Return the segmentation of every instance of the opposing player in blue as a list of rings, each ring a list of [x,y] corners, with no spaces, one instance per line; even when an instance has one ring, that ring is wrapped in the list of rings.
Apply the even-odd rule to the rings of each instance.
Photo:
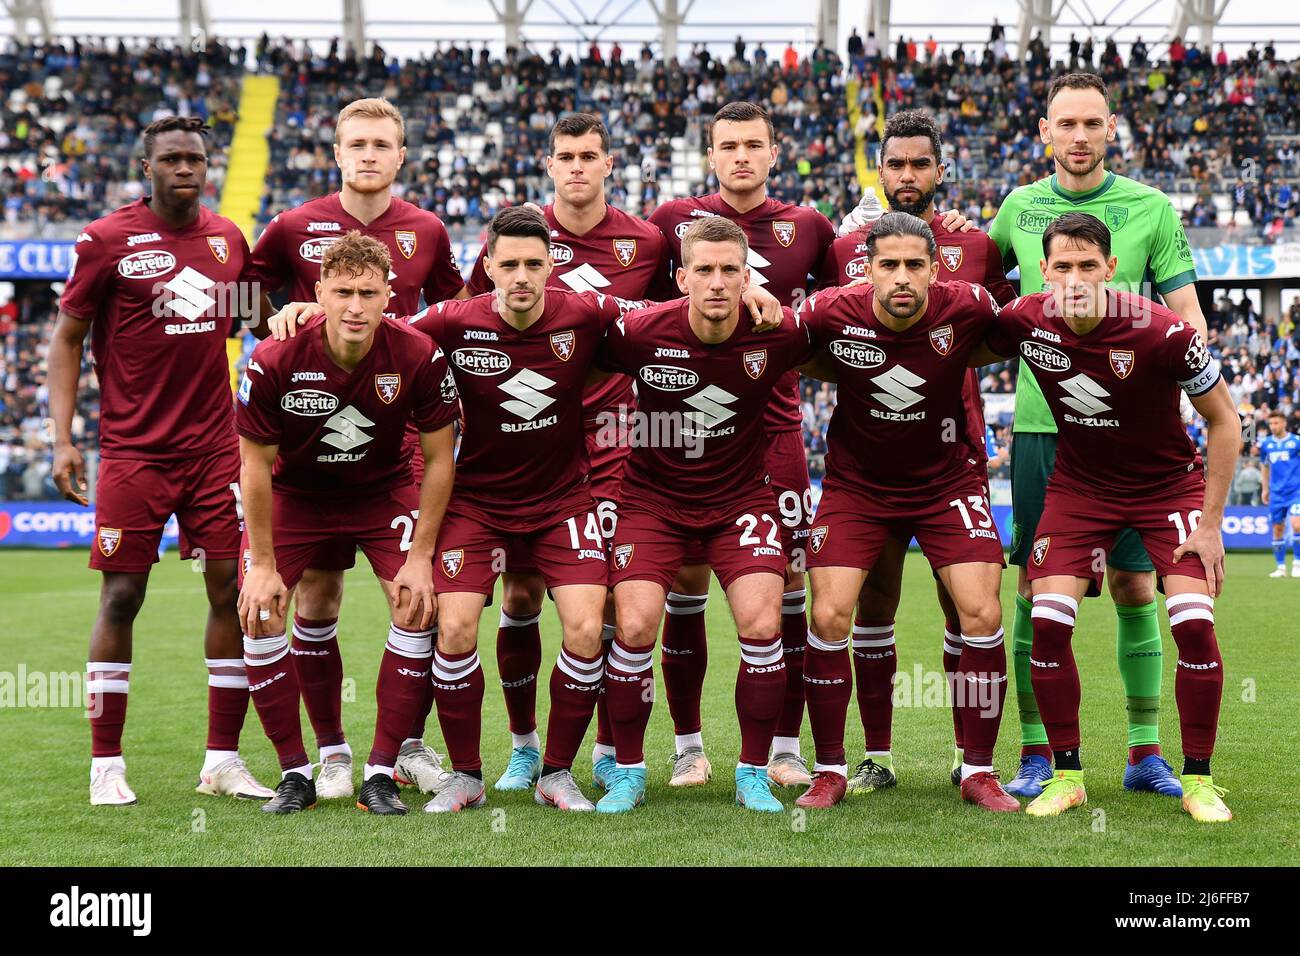
[[[1269,433],[1259,441],[1259,454],[1262,465],[1263,488],[1262,502],[1269,507],[1273,538],[1272,545],[1277,567],[1269,576],[1278,579],[1286,576],[1285,557],[1285,523],[1289,514],[1293,539],[1293,557],[1291,577],[1300,579],[1300,436],[1287,432],[1285,415],[1275,410],[1268,418]]]

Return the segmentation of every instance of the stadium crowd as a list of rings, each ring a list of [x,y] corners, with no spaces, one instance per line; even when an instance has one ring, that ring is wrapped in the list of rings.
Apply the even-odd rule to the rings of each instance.
[[[922,107],[938,116],[948,171],[938,202],[986,226],[1009,190],[1042,176],[1048,162],[1035,125],[1052,71],[1040,43],[1023,64],[1014,60],[996,26],[982,53],[901,37],[891,59],[872,36],[850,43],[847,60],[821,45],[802,59],[791,45],[778,55],[738,39],[726,59],[700,45],[674,70],[646,47],[636,52],[593,46],[584,57],[510,49],[503,59],[446,43],[435,53],[402,62],[377,51],[363,59],[334,44],[325,54],[265,37],[252,49],[211,40],[201,53],[163,43],[90,40],[0,48],[0,184],[5,228],[26,237],[73,228],[143,194],[135,150],[140,127],[165,114],[196,115],[209,121],[211,168],[205,201],[215,206],[224,176],[224,153],[236,121],[237,81],[246,68],[276,73],[282,81],[259,227],[278,212],[340,187],[331,149],[334,120],[341,102],[379,92],[405,113],[410,156],[394,192],[442,217],[454,233],[473,238],[500,205],[548,198],[544,158],[549,127],[565,111],[595,110],[607,116],[617,156],[610,201],[646,215],[664,196],[661,185],[675,176],[673,139],[680,136],[691,156],[702,155],[705,119],[727,100],[763,101],[775,120],[783,154],[769,187],[775,196],[816,206],[834,221],[859,198],[854,159],[857,136],[874,163],[877,112]],[[1097,68],[1106,79],[1122,121],[1109,168],[1186,197],[1185,223],[1237,231],[1233,241],[1294,241],[1300,200],[1300,64],[1277,60],[1270,46],[1232,62],[1176,41],[1158,61],[1138,42],[1126,62],[1110,43],[1096,59],[1090,43],[1070,47],[1070,65]],[[46,408],[42,349],[54,314],[54,293],[38,289],[0,305],[0,497],[45,497],[51,493],[42,426]],[[1268,409],[1281,407],[1300,429],[1300,301],[1281,315],[1259,315],[1248,303],[1219,303],[1209,316],[1213,346],[1233,373],[1233,397],[1262,424]],[[835,389],[810,383],[804,395],[804,433],[814,475],[819,474]],[[95,392],[84,387],[79,420],[89,443],[95,437]],[[988,372],[985,393],[1013,391],[1014,366]],[[851,122],[845,85],[860,78],[860,117]],[[702,164],[691,172],[691,188],[701,192],[718,188]],[[482,148],[474,161],[456,148],[467,136]],[[1007,420],[993,423],[998,448],[1010,440]],[[1240,209],[1252,225],[1239,228],[1233,220]]]

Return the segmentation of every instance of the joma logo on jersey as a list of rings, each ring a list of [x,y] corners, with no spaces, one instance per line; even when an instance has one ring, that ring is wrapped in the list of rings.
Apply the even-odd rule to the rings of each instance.
[[[498,341],[499,337],[496,332],[470,329],[463,332],[463,337],[467,340]]]
[[[282,397],[281,406],[284,411],[301,416],[310,417],[316,417],[331,414],[338,408],[339,401],[337,397],[332,394],[313,389],[301,389],[287,393]]]
[[[1058,344],[1060,344],[1061,340],[1060,336],[1055,333],[1038,328],[1033,328],[1030,333],[1031,337],[1041,339]]]
[[[341,225],[336,222],[309,222],[307,229],[308,232],[320,232],[325,231],[336,232],[341,231]]]
[[[340,237],[334,236],[327,236],[319,238],[308,239],[301,244],[299,250],[300,258],[318,265],[322,262],[325,250]]]
[[[445,551],[441,554],[440,558],[443,571],[446,577],[451,578],[455,578],[460,572],[464,564],[464,549],[454,549],[456,550]]]
[[[161,236],[154,231],[149,233],[141,234],[130,236],[127,240],[127,245],[132,248],[146,242],[161,242]]]
[[[394,233],[395,242],[399,251],[405,259],[411,259],[415,253],[417,248],[417,236],[414,231],[404,230],[396,230]]]
[[[614,548],[613,557],[615,567],[619,570],[624,570],[630,565],[634,552],[634,544],[623,544],[618,545]]]
[[[229,255],[229,245],[227,239],[223,236],[207,236],[206,240],[211,252],[218,262],[224,264],[228,261]]]
[[[669,348],[661,347],[655,349],[654,358],[690,358],[690,354],[688,350],[676,348]]]
[[[508,371],[512,363],[507,355],[497,350],[484,348],[465,348],[454,350],[451,356],[453,364],[467,373],[479,376],[492,376]]]
[[[613,251],[618,262],[625,268],[631,265],[636,258],[637,250],[637,241],[634,239],[614,239],[612,242]]]
[[[767,362],[767,349],[745,352],[742,358],[744,369],[751,379],[758,380],[765,370]]]
[[[783,247],[789,248],[794,241],[796,234],[796,227],[794,222],[790,221],[773,221],[771,225],[774,235]]]
[[[574,257],[574,253],[571,247],[565,244],[559,243],[550,243],[550,254],[555,264],[558,265],[566,264],[572,261]]]
[[[1132,371],[1134,360],[1134,352],[1130,350],[1124,350],[1110,349],[1109,354],[1110,365],[1115,375],[1121,379],[1126,379]]]
[[[1032,555],[1034,562],[1037,566],[1041,566],[1046,558],[1050,545],[1050,536],[1035,539],[1032,550]]]
[[[119,548],[122,538],[122,530],[116,528],[100,527],[97,538],[99,551],[106,557],[111,557]]]
[[[375,387],[379,398],[386,404],[391,404],[398,396],[401,386],[401,375],[397,373],[388,373],[386,374],[376,374],[375,379]]]
[[[296,383],[300,381],[323,381],[327,379],[325,373],[317,371],[294,371],[291,376],[291,382]]]
[[[868,273],[869,259],[865,256],[861,256],[848,262],[845,267],[845,274],[848,279],[853,280],[865,277]]]
[[[1071,362],[1068,356],[1059,350],[1051,347],[1027,341],[1023,341],[1020,346],[1021,354],[1033,365],[1045,371],[1052,372],[1062,372],[1071,369]]]
[[[963,257],[963,247],[954,245],[944,245],[939,248],[940,258],[950,272],[957,272],[961,265]]]
[[[830,353],[846,365],[860,369],[868,369],[877,367],[883,364],[886,358],[884,351],[877,346],[867,343],[844,339],[839,339],[831,342],[829,348]]]
[[[550,347],[557,358],[566,362],[572,357],[575,343],[575,333],[572,329],[561,332],[553,333],[549,336]]]
[[[686,369],[672,366],[660,365],[650,365],[641,367],[640,374],[641,380],[650,386],[659,390],[673,392],[686,390],[699,384],[700,378],[696,372]]]
[[[815,553],[820,553],[829,534],[829,526],[819,526],[812,529],[809,535],[810,549]]]
[[[929,339],[932,346],[940,356],[947,356],[951,350],[953,339],[953,326],[949,324],[929,331]]]
[[[160,277],[173,270],[176,264],[176,258],[172,253],[160,250],[146,250],[127,255],[119,261],[118,270],[122,277],[132,279],[144,279]]]

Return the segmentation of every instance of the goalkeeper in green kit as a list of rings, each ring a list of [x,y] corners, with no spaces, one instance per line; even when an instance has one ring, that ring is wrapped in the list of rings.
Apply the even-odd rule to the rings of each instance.
[[[1055,78],[1047,95],[1047,118],[1038,120],[1041,140],[1051,148],[1056,174],[1014,190],[1005,200],[988,232],[1003,254],[1007,270],[1019,263],[1021,296],[1042,291],[1042,235],[1051,221],[1068,212],[1090,213],[1108,226],[1118,267],[1110,286],[1153,298],[1157,295],[1186,322],[1208,338],[1195,290],[1196,272],[1179,216],[1163,192],[1105,169],[1106,146],[1116,138],[1116,117],[1110,112],[1105,84],[1094,74],[1074,73]],[[1019,362],[1011,460],[1013,511],[1012,563],[1020,568],[1013,634],[1014,669],[1021,724],[1022,751],[1018,774],[1004,789],[1015,796],[1036,797],[1052,774],[1052,755],[1031,687],[1032,602],[1026,568],[1056,454],[1057,428],[1028,361]],[[1127,700],[1129,758],[1123,781],[1125,789],[1181,797],[1180,780],[1161,754],[1157,735],[1162,663],[1161,640],[1155,600],[1154,569],[1137,533],[1126,528],[1105,556],[1106,578],[1118,615],[1118,662]],[[1089,392],[1074,399],[1101,412],[1105,396]]]

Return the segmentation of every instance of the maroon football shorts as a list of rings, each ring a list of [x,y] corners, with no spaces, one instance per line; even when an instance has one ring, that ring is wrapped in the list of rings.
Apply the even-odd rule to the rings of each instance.
[[[812,518],[812,496],[805,448],[801,432],[797,430],[766,434],[767,445],[765,465],[771,480],[771,486],[778,508],[783,546],[791,561],[805,555]]]
[[[610,561],[610,586],[629,580],[647,580],[659,583],[667,592],[689,553],[700,556],[698,563],[710,565],[724,589],[742,575],[766,571],[784,577],[786,558],[781,544],[779,516],[767,489],[723,510],[695,511],[680,509],[669,518],[627,495],[619,502],[618,518]]]
[[[910,541],[914,536],[934,570],[959,563],[984,562],[1005,566],[1002,546],[982,484],[972,474],[963,486],[941,496],[884,502],[857,491],[833,485],[825,486],[809,536],[808,567],[835,567],[872,568],[888,536]]]
[[[237,442],[206,455],[180,460],[158,461],[101,457],[96,487],[95,508],[96,535],[92,543],[89,566],[102,572],[145,573],[158,561],[158,548],[167,518],[175,512],[180,527],[180,558],[201,557],[208,560],[228,560],[239,556],[241,514],[237,495],[240,472],[240,456]]]
[[[340,556],[360,548],[380,579],[391,582],[404,564],[411,545],[419,502],[418,490],[408,485],[360,498],[340,498],[278,494],[273,495],[272,528],[277,569],[286,588],[294,588],[306,568],[322,568],[321,558]],[[240,585],[249,559],[247,531],[241,544]]]
[[[1198,556],[1189,552],[1174,565],[1173,554],[1199,522],[1206,487],[1198,475],[1181,487],[1161,496],[1124,499],[1100,499],[1079,494],[1049,481],[1027,568],[1030,581],[1059,574],[1089,579],[1088,596],[1099,595],[1108,555],[1118,531],[1131,527],[1138,533],[1162,584],[1166,575],[1178,575],[1205,580],[1205,570]]]
[[[492,527],[482,514],[471,510],[456,510],[454,499],[441,525],[434,560],[434,580],[436,592],[467,592],[491,595],[498,574],[507,571],[520,574],[540,573],[549,589],[569,585],[607,585],[608,571],[605,540],[601,533],[598,515],[594,508],[580,512],[543,529],[528,533],[505,531]]]

